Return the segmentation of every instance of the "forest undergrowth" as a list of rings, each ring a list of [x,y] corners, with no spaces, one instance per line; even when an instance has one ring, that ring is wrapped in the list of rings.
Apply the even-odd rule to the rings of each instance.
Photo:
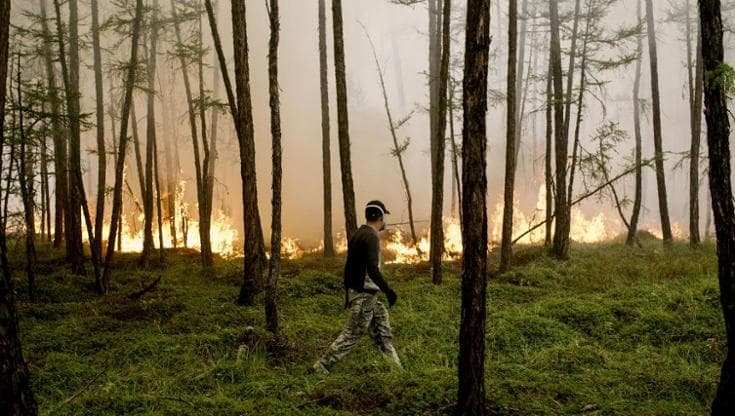
[[[384,265],[385,274],[400,297],[391,312],[394,341],[406,369],[400,370],[384,359],[368,337],[327,375],[308,374],[309,367],[339,332],[346,318],[341,279],[342,256],[327,260],[315,255],[283,263],[278,295],[282,332],[287,342],[274,347],[264,329],[263,294],[259,295],[255,309],[234,305],[241,281],[242,259],[217,260],[212,271],[202,273],[198,253],[182,250],[166,252],[166,262],[141,271],[134,255],[117,256],[110,293],[101,297],[95,294],[93,278],[72,275],[66,270],[62,252],[44,246],[39,252],[36,303],[27,299],[20,255],[13,256],[19,296],[20,334],[42,415],[439,415],[450,414],[455,402],[460,301],[460,263],[447,264],[444,285],[432,285],[429,265]],[[649,415],[708,414],[726,347],[717,284],[715,246],[708,242],[693,252],[683,241],[663,250],[660,241],[644,239],[642,248],[631,248],[617,242],[574,246],[570,261],[551,260],[543,247],[518,247],[511,272],[490,277],[488,291],[486,386],[490,414],[503,415],[587,414],[592,415]],[[140,293],[160,276],[160,283]]]

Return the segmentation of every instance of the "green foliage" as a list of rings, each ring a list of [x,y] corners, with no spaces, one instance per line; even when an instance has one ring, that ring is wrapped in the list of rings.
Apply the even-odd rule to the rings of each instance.
[[[316,255],[284,262],[279,294],[282,330],[289,347],[273,352],[265,328],[261,295],[256,309],[235,306],[242,260],[218,260],[211,274],[199,273],[198,253],[181,251],[167,253],[168,266],[144,272],[135,268],[135,255],[116,258],[112,290],[106,297],[96,297],[91,279],[65,273],[62,253],[43,247],[39,253],[38,302],[19,301],[22,343],[32,371],[32,383],[43,413],[58,415],[334,415],[450,415],[457,390],[456,365],[460,311],[460,266],[448,263],[444,286],[432,285],[427,266],[386,265],[385,271],[400,297],[391,314],[396,346],[406,366],[402,372],[383,359],[368,337],[327,376],[307,374],[307,369],[338,333],[345,321],[341,275],[342,258],[325,260]],[[516,269],[490,279],[488,292],[486,379],[489,411],[500,415],[612,414],[707,414],[726,347],[717,289],[715,247],[707,242],[694,252],[680,242],[665,252],[653,237],[642,240],[643,250],[614,243],[575,247],[572,259],[562,263],[547,257],[541,247],[518,247]],[[137,301],[126,298],[162,274],[161,284]],[[20,262],[13,265],[20,295],[25,294]]]
[[[725,62],[721,62],[714,71],[705,71],[705,85],[711,85],[716,88],[721,88],[728,97],[732,97],[735,92],[735,69]]]

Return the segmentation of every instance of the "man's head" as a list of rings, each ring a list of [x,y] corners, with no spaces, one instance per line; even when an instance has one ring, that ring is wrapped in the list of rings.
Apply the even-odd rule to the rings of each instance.
[[[390,213],[382,202],[378,200],[374,200],[367,203],[365,210],[365,216],[367,224],[379,231],[385,230],[385,223],[384,216],[390,214]]]

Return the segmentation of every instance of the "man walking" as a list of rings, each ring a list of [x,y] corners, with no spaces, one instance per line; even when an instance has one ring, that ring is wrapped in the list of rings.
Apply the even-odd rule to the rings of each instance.
[[[382,202],[375,200],[368,203],[365,209],[366,224],[360,227],[350,239],[344,271],[345,307],[350,309],[350,316],[343,330],[322,356],[312,367],[315,372],[328,374],[331,366],[350,352],[356,344],[359,338],[370,329],[373,340],[383,354],[391,359],[401,368],[401,362],[393,345],[388,308],[377,297],[378,291],[385,293],[389,306],[394,306],[397,296],[382,276],[380,269],[380,245],[378,233],[386,228],[384,218],[389,212]]]

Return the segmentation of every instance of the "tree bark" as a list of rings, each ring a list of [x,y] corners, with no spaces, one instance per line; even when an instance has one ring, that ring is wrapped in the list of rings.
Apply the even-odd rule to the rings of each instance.
[[[198,185],[199,219],[200,251],[203,267],[211,267],[213,263],[211,241],[211,223],[212,201],[210,189],[212,189],[210,176],[211,150],[207,132],[206,117],[206,105],[204,83],[204,68],[203,61],[204,49],[202,39],[203,36],[201,16],[198,21],[199,42],[198,47],[200,52],[198,57],[199,99],[199,110],[203,156]]]
[[[95,244],[99,253],[102,249],[102,235],[104,220],[105,192],[106,188],[106,151],[105,147],[104,112],[104,100],[101,56],[99,18],[98,0],[91,0],[92,29],[94,69],[95,77],[96,119],[96,136],[97,140],[98,174],[95,216],[94,244]]]
[[[442,284],[442,259],[444,251],[443,207],[444,191],[445,153],[447,114],[447,88],[449,75],[450,45],[451,0],[442,0],[441,37],[441,57],[437,90],[437,124],[431,147],[433,156],[432,173],[432,196],[430,250],[430,259],[432,266],[432,280],[434,284]]]
[[[501,247],[501,257],[499,269],[501,273],[510,269],[512,260],[513,205],[516,163],[516,148],[517,144],[516,124],[518,117],[518,108],[516,100],[517,89],[516,91],[517,49],[517,23],[518,17],[517,0],[509,0],[508,50],[507,71],[506,149],[505,166],[504,201]]]
[[[552,90],[552,69],[551,60],[549,60],[547,75],[546,92],[546,109],[545,113],[546,121],[546,128],[545,133],[546,137],[545,166],[545,195],[546,199],[545,204],[546,225],[545,230],[545,245],[549,247],[552,243],[552,231],[553,197],[554,191],[553,184],[552,161],[553,145],[552,147],[553,126],[552,107],[553,103]]]
[[[636,236],[641,209],[642,195],[642,144],[641,123],[640,116],[641,110],[640,95],[639,97],[640,90],[642,59],[642,33],[638,33],[636,37],[636,51],[637,57],[636,61],[635,78],[633,90],[633,116],[634,120],[635,154],[636,171],[635,182],[635,193],[630,223],[626,240],[627,245],[632,246],[636,241]],[[642,0],[638,0],[637,5],[637,22],[641,22],[641,16]]]
[[[55,181],[54,212],[54,230],[53,247],[59,248],[64,238],[65,217],[67,212],[66,203],[68,199],[67,150],[65,137],[61,121],[61,103],[56,82],[56,76],[51,49],[51,33],[48,26],[46,7],[46,0],[40,0],[41,19],[42,31],[45,41],[42,47],[50,101],[52,116],[51,122],[52,128],[52,136],[54,151],[54,177]]]
[[[690,4],[687,0],[686,10],[687,14],[687,44],[688,60],[687,60],[689,80],[690,106],[691,139],[690,154],[690,183],[689,204],[690,212],[689,225],[690,235],[689,240],[691,248],[696,248],[701,241],[699,227],[699,157],[701,137],[701,123],[703,92],[702,50],[701,33],[697,24],[697,40],[695,52],[694,65],[692,63],[691,43]]]
[[[145,171],[144,177],[145,183],[143,194],[144,216],[144,235],[143,248],[140,259],[141,265],[147,266],[150,260],[151,254],[154,248],[153,231],[154,203],[154,174],[153,170],[154,160],[154,150],[156,138],[155,113],[155,88],[158,34],[158,19],[157,14],[158,6],[157,1],[154,0],[152,14],[151,18],[149,22],[150,28],[150,46],[147,64],[147,91],[146,132],[146,148]]]
[[[656,36],[653,12],[653,4],[652,0],[646,0],[646,12],[649,53],[651,73],[652,105],[655,157],[655,166],[661,223],[664,244],[669,245],[673,240],[671,229],[668,207],[662,139],[661,114],[660,102]]]
[[[320,86],[322,143],[323,192],[323,221],[324,231],[323,241],[325,257],[333,257],[335,254],[332,225],[332,195],[331,172],[330,127],[329,102],[328,72],[327,55],[327,42],[326,13],[325,0],[319,0],[318,5],[319,37]]]
[[[24,209],[25,237],[26,274],[27,276],[29,300],[35,301],[35,264],[36,260],[35,233],[34,178],[31,156],[29,139],[25,133],[24,112],[22,92],[21,65],[20,52],[17,56],[16,79],[18,134],[20,143],[19,147],[18,176],[21,193],[21,197]]]
[[[0,256],[2,263],[3,277],[0,281],[0,414],[16,416],[35,416],[37,412],[37,406],[30,387],[30,379],[28,367],[23,355],[20,341],[18,335],[18,320],[15,305],[14,291],[8,263],[5,233],[5,226],[0,231]],[[0,0],[0,109],[5,115],[5,106],[7,71],[7,66],[9,55],[9,33],[11,0]],[[0,117],[0,155],[3,149],[5,137],[4,132],[4,117]],[[0,173],[3,164],[0,160]]]
[[[732,192],[729,138],[730,130],[723,70],[725,70],[724,57],[722,20],[719,0],[699,0],[702,42],[708,48],[703,48],[705,117],[707,124],[707,140],[710,166],[709,177],[717,240],[718,272],[720,295],[726,331],[728,349],[723,365],[715,399],[712,406],[712,415],[729,415],[735,413],[735,209]]]
[[[458,378],[459,382],[457,406],[455,413],[461,415],[481,416],[485,414],[485,396],[484,375],[487,266],[487,213],[486,200],[487,186],[486,163],[487,139],[486,135],[487,83],[489,52],[490,0],[468,0],[465,46],[463,110],[465,115],[463,123],[462,181],[463,193],[463,247],[462,298],[459,346]]]
[[[566,176],[568,145],[567,136],[563,130],[564,126],[564,118],[561,63],[561,52],[559,30],[558,0],[550,0],[549,4],[551,33],[551,45],[550,49],[554,97],[554,121],[555,179],[555,225],[552,252],[557,258],[564,259],[568,258],[570,249],[570,221],[567,197]]]
[[[282,155],[281,138],[280,97],[278,79],[278,54],[280,25],[279,18],[279,0],[270,0],[270,7],[268,11],[270,26],[270,34],[268,60],[269,86],[271,121],[272,147],[272,212],[271,235],[271,253],[269,265],[269,274],[266,289],[265,311],[267,329],[276,336],[279,332],[278,311],[276,297],[277,282],[280,271],[281,230]]]
[[[723,365],[715,399],[712,406],[712,415],[735,415],[735,207],[733,203],[729,138],[730,130],[724,79],[722,71],[726,70],[724,66],[723,29],[719,0],[699,0],[701,28],[703,49],[705,115],[707,123],[707,140],[710,166],[709,178],[717,239],[718,275],[727,340],[727,354]]]
[[[115,170],[115,179],[113,195],[112,213],[107,247],[104,264],[104,272],[102,280],[102,287],[104,292],[109,291],[111,276],[111,263],[114,252],[116,235],[121,221],[123,177],[127,144],[128,139],[127,134],[134,85],[136,77],[136,69],[138,61],[138,45],[143,8],[143,0],[136,0],[136,7],[131,43],[131,54],[124,85],[125,90],[122,111],[118,153]]]
[[[252,306],[254,302],[254,297],[258,289],[257,285],[264,268],[265,255],[260,251],[263,244],[263,239],[258,208],[255,163],[255,148],[249,73],[247,28],[246,27],[246,9],[244,0],[232,0],[232,18],[235,72],[237,91],[237,102],[236,119],[240,151],[244,225],[244,269],[243,282],[237,304]],[[224,58],[220,54],[221,65]],[[223,66],[223,79],[226,71]]]
[[[65,217],[65,232],[67,261],[71,264],[72,273],[84,275],[84,260],[81,233],[81,211],[79,191],[83,184],[77,182],[77,170],[81,178],[80,160],[81,156],[80,151],[79,89],[79,68],[77,18],[77,0],[69,0],[69,41],[70,47],[68,64],[64,44],[63,30],[59,0],[53,0],[56,14],[57,37],[64,89],[65,93],[69,132],[67,177],[68,181],[67,209]]]
[[[338,118],[338,131],[341,173],[346,236],[348,241],[357,229],[354,188],[351,165],[348,106],[347,99],[347,85],[345,63],[342,8],[342,0],[332,0],[332,9],[334,52]]]

